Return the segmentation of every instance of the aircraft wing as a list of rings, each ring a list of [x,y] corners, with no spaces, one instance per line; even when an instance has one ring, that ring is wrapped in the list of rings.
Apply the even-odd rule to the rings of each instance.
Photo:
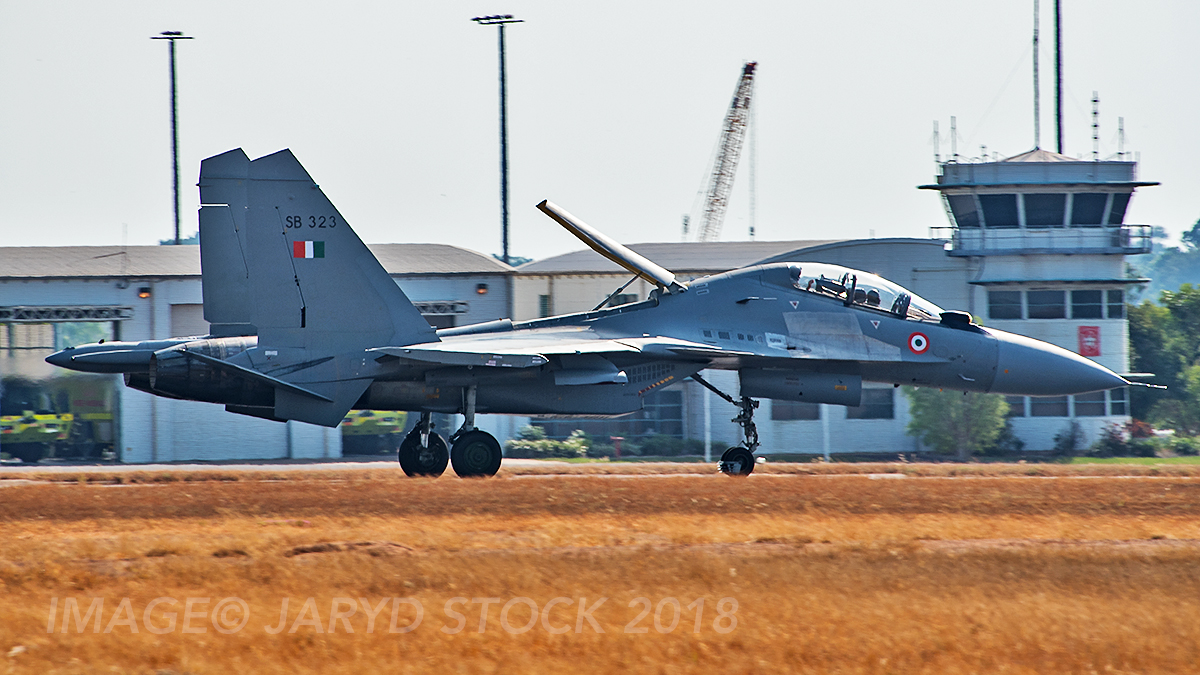
[[[666,337],[646,336],[635,338],[603,338],[588,330],[573,330],[532,331],[464,336],[460,338],[448,338],[440,342],[370,349],[370,353],[447,366],[473,366],[525,368],[541,366],[549,361],[548,356],[593,354],[597,355],[618,353],[637,354],[658,358],[694,361],[723,356],[749,356],[749,353],[733,352],[704,344]]]

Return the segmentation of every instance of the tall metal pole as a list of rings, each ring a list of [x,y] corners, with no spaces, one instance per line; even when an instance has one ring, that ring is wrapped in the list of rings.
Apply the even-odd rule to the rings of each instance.
[[[509,250],[509,208],[507,118],[506,59],[505,32],[505,25],[501,23],[498,28],[500,107],[501,192],[502,230],[502,260],[506,265],[510,263]]]
[[[502,259],[505,264],[510,264],[509,239],[509,214],[508,157],[507,122],[506,52],[505,30],[506,24],[524,22],[509,15],[493,15],[491,16],[475,17],[471,19],[481,25],[496,25],[498,30],[500,112],[501,213],[502,221]]]
[[[150,39],[166,39],[169,44],[171,122],[171,138],[173,173],[174,244],[178,246],[181,242],[180,223],[180,201],[179,192],[180,176],[178,152],[178,127],[177,104],[175,40],[180,39],[194,39],[184,35],[178,31],[164,31],[159,36],[155,36]]]
[[[1055,0],[1055,28],[1056,50],[1056,118],[1057,140],[1057,152],[1062,154],[1064,150],[1063,127],[1063,103],[1062,96],[1063,74],[1062,39],[1062,21],[1061,0]]]
[[[1038,0],[1034,0],[1033,41],[1033,66],[1034,122],[1035,149],[1040,149],[1040,91],[1039,68],[1039,19],[1040,9]]]

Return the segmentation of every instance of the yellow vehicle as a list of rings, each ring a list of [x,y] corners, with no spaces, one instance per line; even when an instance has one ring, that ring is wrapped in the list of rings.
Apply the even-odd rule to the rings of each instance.
[[[342,434],[344,455],[368,455],[393,453],[398,448],[407,419],[407,412],[393,411],[351,410],[343,420],[340,426]]]
[[[114,444],[113,387],[112,378],[91,376],[59,378],[38,382],[17,378],[5,378],[0,385],[0,451],[30,464],[49,457],[90,459],[111,456]]]

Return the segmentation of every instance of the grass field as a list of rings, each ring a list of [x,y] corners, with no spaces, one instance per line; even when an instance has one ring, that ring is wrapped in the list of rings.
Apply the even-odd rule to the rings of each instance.
[[[829,465],[775,466],[744,481],[711,475],[605,474],[611,466],[560,464],[579,475],[506,472],[491,480],[409,480],[387,471],[345,471],[45,476],[0,481],[0,650],[6,672],[116,672],[149,673],[573,672],[1032,673],[1190,673],[1200,661],[1200,485],[1190,465],[1147,476],[1154,467],[1055,466],[1051,475],[1024,475],[1025,464],[953,477],[925,465],[878,465],[867,475],[841,474]]]
[[[1080,457],[1072,458],[1072,464],[1132,464],[1151,465],[1164,464],[1187,465],[1200,465],[1200,456],[1179,456],[1162,458],[1158,457],[1114,457],[1108,458]]]

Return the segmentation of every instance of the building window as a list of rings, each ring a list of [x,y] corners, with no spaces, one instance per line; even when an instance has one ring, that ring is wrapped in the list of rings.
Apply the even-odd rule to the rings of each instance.
[[[1132,193],[1118,193],[1112,195],[1112,204],[1107,221],[1109,225],[1117,225],[1122,224],[1124,219],[1126,210]]]
[[[539,317],[543,318],[551,316],[552,310],[551,295],[539,295]]]
[[[1099,290],[1077,290],[1071,291],[1072,319],[1098,319],[1103,318],[1103,292]]]
[[[975,199],[973,195],[949,195],[947,199],[953,214],[956,225],[961,228],[976,228],[980,226],[979,214],[977,210]]]
[[[1071,225],[1098,226],[1102,223],[1108,199],[1108,193],[1076,193],[1073,198]]]
[[[453,328],[456,324],[456,315],[440,314],[438,315],[423,315],[423,318],[435,329]]]
[[[1004,396],[1009,408],[1007,413],[1007,417],[1026,417],[1025,404],[1025,396]]]
[[[820,408],[819,404],[798,401],[772,400],[771,405],[771,419],[780,421],[795,420],[820,420]]]
[[[992,194],[988,195],[980,195],[979,199],[983,209],[984,223],[987,228],[1015,228],[1019,226],[1019,218],[1016,194]]]
[[[1011,291],[989,290],[988,294],[989,306],[989,318],[994,319],[1022,319],[1021,296],[1021,291]]]
[[[1122,387],[1107,391],[1109,399],[1109,414],[1113,416],[1123,416],[1127,415],[1127,388]]]
[[[863,389],[862,394],[862,405],[855,407],[847,407],[846,419],[894,419],[894,388],[886,389]]]
[[[1109,290],[1106,292],[1107,296],[1107,313],[1109,319],[1121,319],[1125,317],[1125,306],[1123,290]]]
[[[1032,417],[1069,417],[1069,407],[1068,396],[1063,396],[1041,397],[1030,397],[1030,412]]]
[[[617,294],[611,302],[610,300],[610,306],[616,306],[633,303],[638,301],[638,296],[635,294],[629,293]]]
[[[1059,290],[1038,290],[1027,292],[1028,318],[1033,319],[1058,319],[1065,318],[1065,291]]]
[[[1105,391],[1087,393],[1074,396],[1074,413],[1076,417],[1099,417],[1105,415]]]
[[[1063,226],[1066,206],[1066,194],[1025,194],[1023,198],[1025,207],[1026,226],[1030,228],[1059,227]]]

